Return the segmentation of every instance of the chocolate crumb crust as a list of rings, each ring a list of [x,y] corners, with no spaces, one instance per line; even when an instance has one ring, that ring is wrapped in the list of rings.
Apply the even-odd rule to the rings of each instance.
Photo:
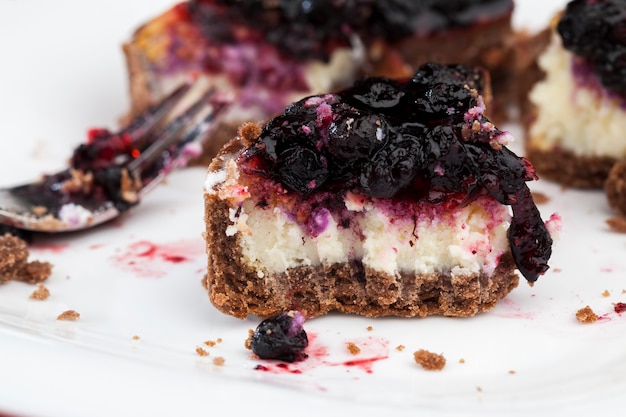
[[[468,317],[494,308],[497,302],[518,286],[519,278],[512,257],[509,252],[503,256],[500,263],[491,276],[476,274],[452,276],[448,274],[399,274],[394,276],[370,269],[357,260],[347,263],[327,264],[292,268],[277,274],[264,273],[261,277],[257,271],[243,262],[238,235],[228,237],[225,232],[229,224],[229,205],[215,196],[205,195],[205,238],[208,258],[207,273],[203,281],[212,304],[223,313],[243,319],[250,315],[266,318],[286,311],[295,310],[301,311],[306,317],[315,317],[335,311],[372,317],[385,316],[418,317],[437,315],[456,317]],[[208,170],[219,170],[223,161],[234,155],[241,145],[239,141],[234,140],[215,158]]]
[[[604,188],[609,205],[618,213],[623,216],[626,216],[626,162],[618,162],[613,165],[604,184]]]
[[[575,315],[576,319],[581,323],[586,323],[584,324],[592,323],[596,322],[598,319],[598,315],[592,310],[590,306],[585,306],[585,307],[578,310]]]
[[[585,189],[601,189],[603,188],[611,170],[617,161],[613,158],[607,157],[585,156],[574,155],[571,151],[560,149],[542,150],[532,146],[527,146],[526,155],[533,165],[541,178],[551,180],[566,186]]]
[[[49,262],[37,261],[29,261],[29,252],[27,243],[21,238],[8,233],[0,236],[0,284],[13,280],[21,281],[31,284],[36,284],[45,281],[50,275],[52,270],[52,266]]]
[[[431,352],[424,349],[420,349],[414,353],[414,359],[416,363],[426,370],[433,371],[439,371],[443,369],[446,364],[446,358],[442,355]]]

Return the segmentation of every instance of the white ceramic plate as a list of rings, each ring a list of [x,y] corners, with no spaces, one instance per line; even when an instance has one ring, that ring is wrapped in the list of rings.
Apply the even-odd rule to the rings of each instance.
[[[551,198],[539,207],[545,217],[556,211],[563,217],[563,236],[554,249],[552,269],[531,288],[523,283],[491,312],[472,318],[378,319],[333,315],[308,321],[305,325],[311,340],[309,360],[285,367],[253,359],[243,343],[258,320],[241,321],[221,314],[212,307],[200,283],[205,269],[201,189],[205,170],[192,168],[177,172],[126,217],[93,231],[38,239],[31,248],[31,258],[53,262],[53,274],[46,283],[52,295],[45,302],[29,300],[33,287],[16,281],[0,286],[0,412],[18,416],[207,415],[217,412],[308,415],[328,412],[364,415],[397,412],[425,416],[584,415],[614,412],[626,404],[626,315],[615,313],[613,303],[626,302],[626,236],[612,232],[605,222],[612,214],[602,193],[567,190],[544,180],[532,185]],[[83,141],[86,128],[97,126],[114,127],[127,106],[125,70],[120,45],[141,22],[169,6],[169,1],[59,2],[0,0],[0,110],[1,126],[0,185],[10,185],[61,167],[75,145]],[[521,1],[515,23],[539,28],[564,1]],[[428,372],[414,364],[413,352],[421,348],[445,355],[448,362],[443,372]],[[602,317],[594,324],[582,325],[575,320],[575,312],[588,304]],[[56,321],[57,314],[72,308],[82,316],[77,322]],[[349,341],[361,347],[361,354],[351,355],[345,347]],[[210,356],[197,355],[201,346]],[[219,340],[214,347],[203,342]],[[254,369],[261,363],[268,369]]]

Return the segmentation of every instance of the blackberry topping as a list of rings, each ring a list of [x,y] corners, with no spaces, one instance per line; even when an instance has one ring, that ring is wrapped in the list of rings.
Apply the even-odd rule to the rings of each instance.
[[[286,313],[282,313],[276,316],[263,320],[255,330],[251,338],[251,349],[260,359],[273,359],[288,362],[302,361],[309,356],[303,351],[308,345],[308,338],[303,326],[305,319],[301,313],[296,311]]]
[[[508,134],[497,129],[483,114],[485,109],[479,90],[483,88],[484,82],[477,69],[428,63],[421,67],[412,79],[399,81],[382,78],[364,79],[352,87],[332,95],[308,97],[289,106],[284,112],[267,123],[256,141],[241,153],[239,161],[243,173],[261,176],[282,185],[286,192],[299,193],[305,199],[317,195],[309,204],[340,198],[348,191],[376,198],[399,199],[443,205],[447,208],[461,207],[484,195],[489,195],[502,204],[512,206],[513,218],[509,234],[511,249],[518,268],[528,281],[534,281],[548,269],[547,262],[550,257],[552,241],[533,201],[526,182],[536,179],[534,168],[525,158],[520,158],[503,146]]]
[[[600,82],[605,88],[622,96],[626,95],[626,0],[572,0],[567,6],[557,26],[557,30],[562,39],[564,47],[577,56],[581,57],[592,67]]]
[[[469,26],[489,18],[496,18],[511,12],[514,0],[294,0],[277,0],[273,1],[253,0],[190,0],[189,11],[207,37],[215,41],[232,42],[236,36],[230,23],[242,24],[253,29],[254,35],[274,45],[287,54],[299,60],[318,58],[327,60],[335,46],[350,44],[352,35],[365,39],[372,36],[382,37],[392,42],[413,34],[426,35],[452,28]]]

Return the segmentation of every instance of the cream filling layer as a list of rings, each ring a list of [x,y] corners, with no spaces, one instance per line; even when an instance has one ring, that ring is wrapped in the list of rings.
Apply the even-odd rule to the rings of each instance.
[[[294,267],[347,262],[360,259],[366,267],[392,275],[404,272],[417,274],[450,273],[454,276],[481,272],[490,275],[498,265],[501,255],[509,250],[507,235],[511,217],[509,208],[488,197],[482,197],[465,207],[452,210],[443,210],[434,205],[419,204],[409,205],[415,212],[403,212],[401,218],[388,200],[375,200],[348,194],[344,201],[351,215],[349,228],[343,228],[334,214],[323,210],[318,214],[324,226],[316,236],[306,232],[304,228],[278,207],[260,208],[237,182],[235,171],[227,169],[209,173],[205,182],[204,192],[233,203],[229,215],[231,224],[226,235],[239,237],[244,262],[260,273],[279,273]]]
[[[563,149],[579,156],[612,157],[618,159],[626,158],[626,141],[623,136],[626,129],[626,113],[620,101],[596,89],[577,83],[572,72],[572,54],[563,47],[560,39],[555,33],[550,44],[539,60],[539,64],[546,74],[545,79],[537,83],[530,93],[529,98],[536,108],[537,117],[530,130],[531,147],[548,151],[555,148]]]

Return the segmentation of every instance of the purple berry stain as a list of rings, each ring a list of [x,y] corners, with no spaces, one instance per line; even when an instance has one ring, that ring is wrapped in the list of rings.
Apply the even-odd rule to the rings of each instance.
[[[279,360],[287,362],[297,362],[306,359],[308,356],[304,351],[308,344],[308,338],[303,326],[305,321],[305,317],[301,312],[295,311],[289,311],[263,320],[257,327],[251,337],[251,349],[259,358],[264,359]]]

